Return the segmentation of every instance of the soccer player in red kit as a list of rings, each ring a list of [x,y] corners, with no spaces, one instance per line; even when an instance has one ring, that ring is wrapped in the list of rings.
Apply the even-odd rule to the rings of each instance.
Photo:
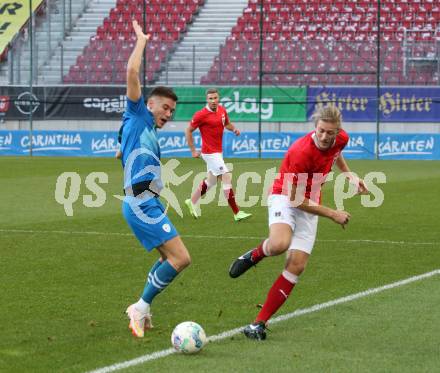
[[[264,240],[258,247],[247,252],[233,262],[230,268],[229,273],[232,278],[238,277],[267,256],[276,256],[288,251],[285,267],[270,289],[265,302],[254,322],[244,329],[244,334],[251,339],[264,340],[266,336],[266,326],[269,319],[282,305],[286,300],[297,282],[299,277],[304,270],[314,245],[317,230],[318,216],[322,216],[330,219],[344,228],[349,221],[351,216],[348,212],[335,210],[320,204],[321,196],[321,187],[335,162],[342,172],[349,173],[351,181],[357,184],[359,193],[369,193],[363,181],[350,174],[350,170],[341,153],[349,140],[349,136],[341,127],[341,113],[336,106],[330,105],[319,109],[314,113],[315,130],[300,138],[289,148],[283,159],[278,176],[273,185],[271,193],[268,198],[269,226],[269,238]]]
[[[190,213],[194,218],[198,218],[200,214],[196,210],[196,205],[200,198],[212,187],[216,185],[218,179],[221,179],[224,193],[229,205],[233,212],[235,221],[240,221],[250,217],[251,214],[240,210],[235,200],[235,196],[232,187],[232,176],[224,162],[222,151],[222,143],[223,133],[225,128],[233,132],[236,136],[240,135],[240,131],[231,123],[225,108],[219,104],[219,94],[217,89],[211,88],[206,91],[207,105],[201,110],[195,113],[189,125],[185,131],[185,136],[193,157],[197,158],[201,156],[207,165],[207,176],[193,193],[190,199],[185,200],[185,203],[188,208]],[[192,133],[198,128],[202,138],[202,148],[200,154],[195,148]]]

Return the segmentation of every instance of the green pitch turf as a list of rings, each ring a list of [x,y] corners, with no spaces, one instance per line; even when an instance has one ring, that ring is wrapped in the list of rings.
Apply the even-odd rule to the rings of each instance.
[[[235,280],[229,278],[227,271],[232,260],[258,243],[267,233],[267,208],[260,205],[243,209],[254,214],[249,221],[234,223],[229,207],[217,207],[217,199],[209,205],[202,205],[202,218],[196,221],[187,215],[183,201],[190,195],[194,174],[205,171],[203,161],[184,159],[175,170],[179,176],[193,170],[193,175],[177,187],[171,186],[185,214],[183,219],[172,209],[169,214],[190,252],[193,262],[154,302],[152,310],[155,327],[140,341],[130,335],[124,309],[139,298],[148,269],[157,258],[155,252],[147,254],[131,234],[121,214],[121,202],[112,196],[121,193],[122,174],[119,162],[111,159],[55,158],[23,158],[1,157],[0,162],[0,295],[0,372],[83,372],[125,361],[169,348],[172,328],[181,321],[192,320],[201,324],[209,336],[246,325],[253,320],[271,285],[282,269],[284,257],[269,258],[245,275]],[[437,371],[440,365],[440,320],[438,316],[440,275],[436,276],[275,324],[270,329],[267,341],[260,343],[247,340],[240,334],[210,344],[197,356],[173,355],[126,369],[131,372],[154,371],[258,372],[277,371],[394,372]],[[345,202],[345,207],[353,216],[346,230],[325,219],[320,220],[316,245],[305,273],[278,315],[284,314],[438,269],[440,265],[440,161],[351,161],[349,166],[361,176],[370,171],[385,172],[387,184],[379,184],[385,195],[383,206],[376,208],[364,208],[357,196]],[[56,178],[63,172],[78,172],[82,181],[79,198],[73,205],[73,217],[66,216],[64,209],[55,199]],[[85,177],[92,172],[105,172],[109,182],[101,185],[108,199],[101,207],[87,208],[82,203],[83,194],[93,194],[84,186]],[[230,160],[234,165],[234,185],[240,173],[255,172],[264,177],[266,170],[279,165],[279,160]],[[247,195],[262,196],[263,185],[248,183]],[[333,183],[328,183],[324,192],[324,203],[332,205]]]

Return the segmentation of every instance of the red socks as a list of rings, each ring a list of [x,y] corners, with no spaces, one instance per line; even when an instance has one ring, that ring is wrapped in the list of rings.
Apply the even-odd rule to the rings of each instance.
[[[263,240],[258,247],[253,250],[251,254],[251,259],[255,264],[262,260],[266,256],[263,250],[263,246],[266,240]]]
[[[270,318],[283,304],[287,299],[293,288],[297,280],[297,276],[286,271],[285,270],[277,279],[272,286],[268,293],[267,298],[261,310],[254,321],[256,322],[264,321],[266,323]]]
[[[224,189],[224,194],[226,199],[234,214],[234,215],[238,213],[240,210],[236,203],[234,193],[231,187],[227,189]],[[201,197],[206,194],[207,190],[209,189],[207,184],[206,179],[205,179],[201,181],[201,182],[191,198],[193,204],[196,204]]]
[[[205,179],[201,181],[198,188],[191,198],[193,204],[196,204],[201,197],[202,196],[207,193],[208,187],[208,186],[206,182],[206,179]]]
[[[233,191],[232,188],[230,189],[224,189],[224,193],[229,205],[231,208],[234,214],[234,215],[238,213],[240,211],[238,206],[237,205],[235,200],[235,196]]]

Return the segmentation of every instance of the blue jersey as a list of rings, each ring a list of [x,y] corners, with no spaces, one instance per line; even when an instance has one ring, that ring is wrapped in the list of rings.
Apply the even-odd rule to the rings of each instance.
[[[129,191],[131,186],[149,180],[148,189],[158,195],[163,186],[161,178],[160,161],[160,150],[153,115],[147,108],[142,96],[135,102],[127,98],[127,108],[123,116],[123,122],[119,133],[121,141],[122,163],[124,170],[124,189]],[[141,199],[130,194],[125,196],[122,208],[124,217],[135,235],[145,248],[150,251],[175,237],[179,234],[174,226],[166,215],[166,210],[158,198],[154,198],[150,193]]]
[[[151,181],[150,189],[158,193],[163,187],[160,169],[160,149],[153,116],[146,106],[142,95],[137,102],[133,101],[127,98],[127,108],[123,115],[123,123],[120,131],[121,137],[122,164],[125,170],[124,187],[125,188],[144,181]],[[128,166],[130,170],[126,169]]]

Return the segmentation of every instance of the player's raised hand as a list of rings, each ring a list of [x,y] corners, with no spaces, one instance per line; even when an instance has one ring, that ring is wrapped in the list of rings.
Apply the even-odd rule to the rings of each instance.
[[[340,224],[345,230],[345,225],[348,224],[349,220],[350,220],[351,216],[348,212],[335,210],[333,214],[332,219],[335,223]]]
[[[192,153],[192,157],[195,158],[199,158],[200,156],[200,152],[196,150],[195,150],[190,153]]]
[[[370,193],[367,187],[366,188],[365,182],[361,179],[359,179],[358,182],[358,194],[366,195]]]
[[[144,34],[142,29],[141,27],[136,20],[133,20],[132,24],[133,26],[133,28],[136,34],[137,39],[140,40],[147,42],[150,38],[150,34]]]
[[[240,131],[238,128],[235,128],[233,131],[233,133],[237,136],[239,136],[241,132]]]
[[[348,175],[349,182],[354,185],[357,189],[357,194],[361,194],[365,195],[369,194],[369,191],[365,184],[365,182],[357,176],[357,175],[350,172]]]

